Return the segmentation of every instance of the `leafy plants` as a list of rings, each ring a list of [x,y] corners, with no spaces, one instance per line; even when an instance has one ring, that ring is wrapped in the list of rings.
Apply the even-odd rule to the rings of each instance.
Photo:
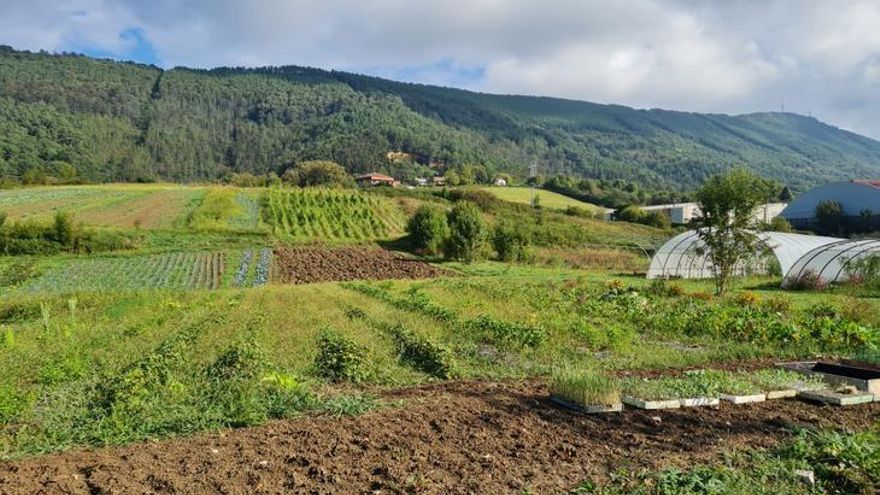
[[[465,328],[479,338],[486,340],[497,345],[509,347],[537,347],[547,339],[547,331],[541,326],[525,324],[499,320],[488,314],[483,314],[465,323]]]
[[[334,330],[326,329],[320,334],[317,345],[318,351],[315,359],[314,366],[317,375],[334,382],[344,381],[359,382],[365,379],[367,364],[367,349]]]

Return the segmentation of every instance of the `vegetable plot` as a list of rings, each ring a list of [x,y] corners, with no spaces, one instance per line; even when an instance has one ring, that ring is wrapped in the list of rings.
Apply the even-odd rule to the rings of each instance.
[[[387,199],[370,196],[358,191],[317,190],[272,188],[263,195],[262,200],[264,221],[272,226],[274,233],[279,236],[301,239],[368,239],[385,238],[402,231],[404,221],[402,213]]]
[[[39,277],[22,286],[20,290],[28,292],[48,292],[52,293],[91,290],[130,290],[156,288],[181,289],[219,289],[222,274],[225,268],[225,257],[223,253],[178,253],[133,257],[105,258],[86,258],[66,260],[63,264],[49,268]]]

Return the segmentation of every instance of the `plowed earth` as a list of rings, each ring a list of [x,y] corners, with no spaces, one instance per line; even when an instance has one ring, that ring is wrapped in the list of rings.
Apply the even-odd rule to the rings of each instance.
[[[812,426],[862,428],[880,421],[880,403],[836,409],[790,400],[740,406],[723,405],[718,409],[701,408],[659,412],[626,411],[616,415],[582,416],[554,406],[546,399],[547,391],[539,382],[453,382],[384,394],[389,403],[403,398],[403,405],[380,409],[360,416],[337,418],[326,416],[273,422],[263,426],[119,448],[67,452],[0,464],[0,493],[301,493],[318,494],[341,493],[519,493],[527,488],[536,493],[563,493],[587,477],[600,481],[617,468],[687,467],[697,462],[719,459],[724,451],[772,446],[787,435],[788,426]]]
[[[284,247],[275,249],[276,268],[275,279],[285,283],[299,284],[332,281],[431,278],[452,274],[451,273],[420,261],[407,258],[399,254],[380,249],[353,247],[331,248],[307,246],[308,247]]]

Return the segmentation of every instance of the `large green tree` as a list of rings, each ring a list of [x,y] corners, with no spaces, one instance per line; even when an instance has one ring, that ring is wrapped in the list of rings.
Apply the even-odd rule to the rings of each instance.
[[[738,264],[746,262],[758,252],[759,242],[753,231],[757,228],[755,209],[772,194],[772,185],[767,181],[743,169],[735,169],[726,173],[710,177],[695,194],[697,202],[701,212],[695,223],[699,237],[703,244],[698,250],[709,259],[714,274],[716,293],[723,294],[727,288],[731,277],[735,272]]]
[[[282,181],[288,184],[303,187],[323,186],[330,187],[353,187],[354,183],[352,178],[343,167],[336,163],[329,161],[307,161],[298,164],[286,170],[282,176]]]

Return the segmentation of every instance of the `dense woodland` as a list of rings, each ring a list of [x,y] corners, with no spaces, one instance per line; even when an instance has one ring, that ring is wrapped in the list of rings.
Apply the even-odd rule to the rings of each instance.
[[[742,165],[799,191],[821,182],[879,175],[880,143],[824,124],[815,119],[789,114],[713,115],[630,108],[550,98],[490,95],[291,66],[256,69],[223,68],[211,70],[171,69],[101,60],[70,54],[29,53],[0,46],[0,177],[17,182],[197,181],[218,180],[235,173],[280,174],[293,164],[309,160],[333,160],[351,172],[382,171],[404,178],[447,172],[465,182],[489,181],[500,172],[524,178],[529,164],[538,163],[541,175],[594,179],[597,188],[579,187],[583,191],[613,188],[629,200],[651,200],[654,195],[639,190],[689,191],[717,170]],[[388,152],[402,152],[392,161]]]

